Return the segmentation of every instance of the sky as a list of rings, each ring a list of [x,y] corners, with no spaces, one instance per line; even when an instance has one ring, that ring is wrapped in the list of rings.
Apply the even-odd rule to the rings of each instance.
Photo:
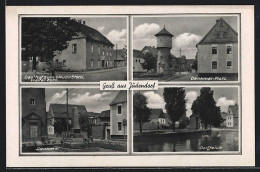
[[[117,44],[117,48],[120,49],[124,48],[124,45],[127,45],[127,29],[126,31],[127,25],[127,18],[125,17],[86,17],[84,18],[78,18],[76,19],[81,19],[85,21],[87,26],[89,26],[97,30],[105,36],[115,45]]]
[[[217,88],[215,87],[210,88],[214,91],[214,100],[216,101],[217,105],[221,107],[221,111],[226,113],[229,106],[230,105],[234,105],[235,103],[239,105],[238,98],[238,88],[236,87],[219,87]],[[141,91],[141,93],[147,97],[148,107],[151,108],[159,108],[163,109],[164,112],[166,112],[165,107],[165,103],[163,97],[163,88],[159,88],[158,91]],[[186,98],[186,108],[187,110],[185,115],[189,117],[192,113],[191,107],[194,100],[199,96],[201,87],[186,87],[185,89],[186,95],[185,100]]]
[[[99,88],[69,88],[69,94],[68,103],[70,104],[81,105],[85,105],[86,108],[88,112],[95,112],[100,113],[101,111],[108,110],[110,109],[110,105],[109,105],[116,96],[118,92],[119,91],[102,91],[101,92]],[[65,88],[46,88],[45,90],[46,110],[48,113],[50,103],[65,104],[66,104],[66,93]]]
[[[197,51],[196,45],[210,30],[215,24],[217,19],[221,17],[236,31],[238,31],[238,27],[237,16],[193,16],[195,17],[187,16],[176,16],[172,17],[133,17],[133,38],[134,36],[133,44],[133,48],[139,50],[143,49],[144,46],[156,46],[156,38],[154,35],[160,31],[164,26],[168,31],[174,35],[173,39],[173,48],[171,51],[176,57],[180,57],[180,48],[181,50],[181,55],[185,55],[189,59],[194,59]]]

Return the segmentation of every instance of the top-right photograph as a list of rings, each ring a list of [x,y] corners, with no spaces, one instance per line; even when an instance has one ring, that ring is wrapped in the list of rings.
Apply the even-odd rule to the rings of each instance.
[[[240,65],[240,19],[239,15],[232,15],[189,15],[161,16],[135,16],[132,18],[133,24],[133,40],[132,44],[133,50],[133,76],[134,80],[157,80],[160,82],[191,81],[212,81],[216,82],[221,81],[239,81]]]

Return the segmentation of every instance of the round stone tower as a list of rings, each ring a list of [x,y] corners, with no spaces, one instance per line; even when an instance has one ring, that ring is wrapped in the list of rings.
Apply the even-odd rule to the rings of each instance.
[[[172,67],[171,64],[171,55],[170,51],[172,48],[172,39],[173,35],[168,31],[166,30],[165,25],[164,27],[161,31],[156,34],[155,35],[157,39],[157,48],[158,52],[157,63],[157,73],[170,73]]]

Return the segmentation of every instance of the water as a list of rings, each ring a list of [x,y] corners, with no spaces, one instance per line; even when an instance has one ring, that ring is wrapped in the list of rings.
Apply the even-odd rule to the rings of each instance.
[[[197,133],[181,134],[173,136],[161,137],[162,136],[153,137],[149,136],[134,138],[134,152],[183,152],[188,151],[192,152],[199,151],[238,151],[238,145],[239,141],[238,136],[238,131],[227,131],[221,130],[223,131],[212,131],[205,133]]]

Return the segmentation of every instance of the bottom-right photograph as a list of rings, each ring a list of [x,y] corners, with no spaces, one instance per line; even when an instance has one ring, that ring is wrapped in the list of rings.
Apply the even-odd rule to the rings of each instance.
[[[159,89],[155,91],[134,91],[133,96],[133,152],[212,152],[235,153],[240,153],[241,151],[240,134],[241,104],[240,90],[238,86],[219,86],[205,87],[194,86],[190,87],[159,87]]]

